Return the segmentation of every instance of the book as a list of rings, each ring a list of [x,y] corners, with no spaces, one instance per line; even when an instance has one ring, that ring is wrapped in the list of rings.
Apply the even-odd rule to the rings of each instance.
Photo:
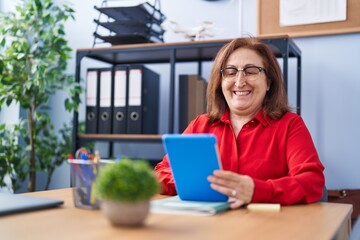
[[[150,211],[153,213],[171,214],[186,215],[209,216],[228,210],[230,207],[229,202],[215,202],[193,201],[185,201],[180,199],[178,195],[162,199],[152,200],[150,204]]]

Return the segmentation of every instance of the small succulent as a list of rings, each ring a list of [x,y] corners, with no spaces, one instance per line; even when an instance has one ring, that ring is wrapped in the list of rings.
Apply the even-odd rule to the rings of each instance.
[[[95,194],[98,199],[102,200],[106,200],[126,202],[138,202],[148,200],[159,191],[159,184],[149,164],[143,160],[123,159],[114,163],[108,164],[101,169],[95,183]]]

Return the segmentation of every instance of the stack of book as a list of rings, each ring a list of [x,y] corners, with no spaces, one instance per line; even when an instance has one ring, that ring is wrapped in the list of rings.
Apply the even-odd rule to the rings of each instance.
[[[166,18],[164,14],[159,9],[147,2],[135,6],[117,7],[95,7],[101,14],[108,16],[107,21],[101,21],[100,18],[94,20],[96,24],[104,29],[110,30],[108,35],[104,35],[98,32],[98,26],[94,34],[95,38],[101,39],[102,41],[110,43],[113,45],[139,43],[148,43],[163,42],[164,29],[160,26]]]

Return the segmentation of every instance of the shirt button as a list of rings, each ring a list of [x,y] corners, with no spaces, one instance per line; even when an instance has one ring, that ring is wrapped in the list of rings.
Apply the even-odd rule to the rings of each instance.
[[[246,124],[246,128],[249,128],[249,124]]]

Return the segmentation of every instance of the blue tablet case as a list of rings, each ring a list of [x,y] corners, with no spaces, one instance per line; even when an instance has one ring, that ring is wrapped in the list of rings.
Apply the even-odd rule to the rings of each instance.
[[[208,182],[207,177],[212,174],[215,169],[221,169],[221,163],[219,157],[217,148],[216,137],[212,134],[165,134],[162,138],[165,150],[168,155],[170,165],[174,179],[177,192],[181,200],[194,201],[210,201],[212,202],[227,201],[228,197],[214,190],[210,186],[210,182]]]

